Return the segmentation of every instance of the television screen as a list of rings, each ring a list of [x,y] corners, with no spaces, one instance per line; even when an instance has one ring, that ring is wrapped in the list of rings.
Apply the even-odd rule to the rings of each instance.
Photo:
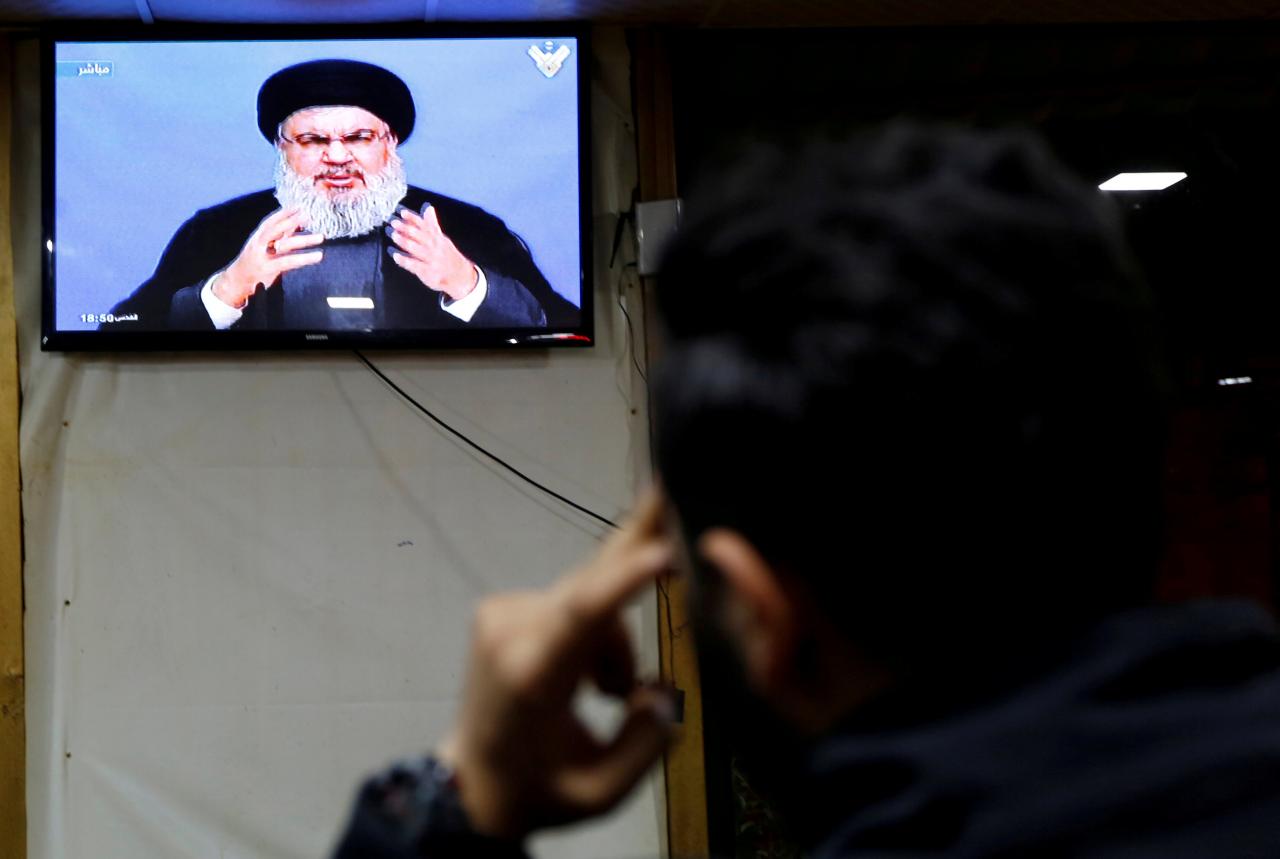
[[[441,33],[414,38],[49,40],[46,46],[44,347],[48,349],[243,348],[388,345],[397,347],[587,345],[592,335],[585,237],[585,107],[581,33],[561,27],[543,32]]]

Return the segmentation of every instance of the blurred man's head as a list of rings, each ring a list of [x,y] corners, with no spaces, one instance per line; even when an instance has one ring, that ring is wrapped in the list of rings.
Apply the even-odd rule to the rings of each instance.
[[[655,386],[658,466],[693,557],[709,627],[728,642],[754,692],[801,729],[820,730],[890,677],[952,669],[998,645],[1006,652],[1065,637],[1094,617],[1147,599],[1154,570],[1163,389],[1146,294],[1123,244],[1117,216],[1100,193],[1071,176],[1031,137],[899,127],[854,143],[821,143],[797,152],[764,148],[702,185],[667,256],[658,297],[667,339]],[[845,682],[853,665],[864,683]]]

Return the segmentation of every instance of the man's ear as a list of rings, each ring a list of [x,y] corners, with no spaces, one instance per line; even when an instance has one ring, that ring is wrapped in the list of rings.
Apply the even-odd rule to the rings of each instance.
[[[741,658],[748,682],[756,693],[764,697],[784,691],[791,681],[792,663],[797,649],[800,630],[797,607],[789,597],[775,569],[747,539],[733,529],[718,528],[707,531],[698,539],[697,550],[702,559],[718,571],[723,583],[722,601],[718,617],[722,630],[733,643]]]

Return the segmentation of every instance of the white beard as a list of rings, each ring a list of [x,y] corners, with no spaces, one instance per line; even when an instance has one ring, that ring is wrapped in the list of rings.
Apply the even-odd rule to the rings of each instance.
[[[391,152],[383,170],[376,174],[362,173],[365,188],[341,191],[331,197],[310,178],[301,176],[289,165],[283,150],[279,150],[274,173],[277,199],[284,208],[297,207],[301,210],[301,223],[304,229],[328,239],[357,237],[375,230],[388,221],[407,192],[408,188],[403,162],[396,152]]]

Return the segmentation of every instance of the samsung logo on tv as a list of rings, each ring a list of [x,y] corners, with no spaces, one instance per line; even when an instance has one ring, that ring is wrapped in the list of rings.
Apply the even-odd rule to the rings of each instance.
[[[309,341],[324,341],[329,339],[327,334],[307,334],[303,337]]]

